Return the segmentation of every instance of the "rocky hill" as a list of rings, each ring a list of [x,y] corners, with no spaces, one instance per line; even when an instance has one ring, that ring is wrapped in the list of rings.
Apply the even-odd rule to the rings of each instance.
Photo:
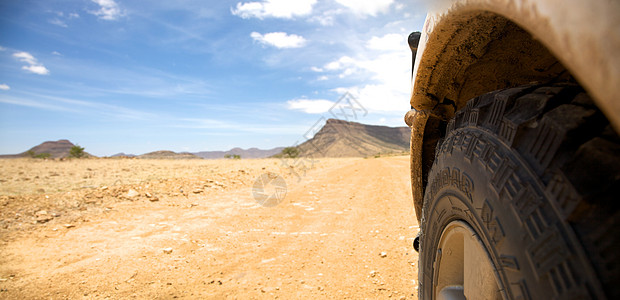
[[[220,159],[225,157],[225,155],[239,155],[243,158],[264,158],[272,156],[281,152],[285,148],[281,147],[265,150],[254,148],[245,149],[239,148],[234,148],[230,150],[226,151],[205,151],[193,153],[195,155],[207,159]]]
[[[408,127],[393,127],[370,125],[334,119],[329,119],[320,131],[311,139],[298,146],[301,156],[322,157],[362,157],[371,156],[379,154],[391,154],[407,152],[409,150],[410,130]]]
[[[27,151],[17,154],[9,155],[0,155],[0,158],[9,158],[30,157],[30,153],[37,155],[45,153],[49,153],[51,158],[59,158],[68,157],[70,150],[75,144],[65,139],[55,141],[47,141],[40,144],[32,148]],[[94,157],[90,153],[85,153],[85,157]]]
[[[138,156],[134,154],[127,154],[123,152],[121,152],[116,154],[110,156],[110,157],[127,158],[132,158]]]
[[[190,153],[185,152],[181,153],[177,153],[172,151],[163,150],[161,151],[156,151],[144,154],[137,156],[138,158],[143,159],[200,159],[202,158]]]

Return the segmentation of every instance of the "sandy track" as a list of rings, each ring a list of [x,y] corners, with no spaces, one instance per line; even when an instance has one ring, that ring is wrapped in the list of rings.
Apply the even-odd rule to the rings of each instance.
[[[62,216],[46,223],[27,227],[5,226],[0,247],[0,298],[240,298],[278,298],[285,299],[320,298],[373,298],[417,299],[417,255],[409,245],[418,230],[411,202],[408,173],[408,157],[390,157],[375,159],[323,159],[318,167],[309,171],[298,181],[295,176],[287,175],[288,193],[283,203],[271,209],[257,205],[251,194],[251,180],[239,179],[239,184],[197,193],[166,193],[156,189],[158,182],[147,183],[161,198],[155,203],[144,197],[132,201],[119,198],[101,200],[79,214],[70,210],[62,210]],[[255,178],[262,170],[261,164],[273,165],[271,160],[256,160],[247,177]],[[3,205],[14,210],[16,201],[27,199],[17,197]],[[172,248],[172,253],[164,253],[163,248]],[[76,227],[64,228],[66,221]]]

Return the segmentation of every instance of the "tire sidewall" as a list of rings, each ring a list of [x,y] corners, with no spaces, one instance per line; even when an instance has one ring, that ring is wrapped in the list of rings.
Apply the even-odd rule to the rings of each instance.
[[[539,293],[540,289],[533,295],[528,288],[538,284],[530,281],[537,278],[527,256],[528,249],[532,241],[523,227],[523,222],[516,207],[504,199],[503,189],[497,187],[497,181],[502,179],[499,173],[508,166],[522,166],[513,170],[521,185],[533,191],[538,197],[542,197],[542,192],[536,185],[536,177],[530,173],[514,151],[497,139],[494,135],[477,128],[460,128],[451,132],[437,149],[435,161],[429,175],[425,193],[420,243],[420,299],[434,299],[434,272],[423,272],[423,270],[433,270],[437,254],[437,249],[443,230],[450,222],[459,220],[467,223],[481,239],[496,270],[496,279],[505,299],[539,299],[550,296],[545,293]]]

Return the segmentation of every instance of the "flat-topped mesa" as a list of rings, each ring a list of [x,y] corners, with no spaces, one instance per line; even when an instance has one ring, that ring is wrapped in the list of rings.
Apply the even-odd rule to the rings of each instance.
[[[379,154],[389,154],[402,153],[408,151],[410,131],[408,127],[392,127],[373,125],[369,125],[338,119],[328,119],[323,127],[316,133],[314,137],[299,145],[300,152],[302,156],[318,157],[360,157],[373,156]]]

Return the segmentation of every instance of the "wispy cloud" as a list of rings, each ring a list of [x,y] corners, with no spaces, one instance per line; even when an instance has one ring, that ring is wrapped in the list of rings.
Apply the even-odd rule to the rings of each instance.
[[[320,99],[295,99],[287,101],[287,107],[292,110],[297,110],[302,111],[306,113],[313,114],[319,114],[327,112],[334,104],[334,102],[328,100]]]
[[[65,22],[57,18],[53,18],[55,19],[50,19],[48,22],[53,25],[56,25],[65,28],[69,27],[68,26]]]
[[[303,47],[306,43],[306,39],[300,36],[293,34],[288,34],[284,32],[277,32],[267,33],[263,35],[257,32],[252,32],[250,36],[256,41],[262,44],[267,45],[273,46],[280,49],[285,48],[298,48]]]
[[[407,37],[402,34],[390,33],[392,34],[387,34],[381,37],[374,36],[366,43],[366,47],[373,50],[388,51],[402,51]]]
[[[305,16],[311,14],[313,6],[317,1],[315,0],[299,0],[295,1],[287,0],[268,0],[260,2],[255,2],[237,3],[236,8],[231,10],[232,14],[245,19],[252,17],[262,19],[271,17],[272,18],[279,18],[290,19],[297,16]]]
[[[14,55],[12,56],[29,65],[27,65],[22,67],[22,70],[23,69],[30,72],[41,75],[47,75],[50,73],[48,69],[40,63],[39,63],[37,59],[29,53],[27,52],[17,52],[13,54]]]
[[[358,50],[354,56],[344,55],[316,69],[321,70],[328,74],[333,74],[341,78],[346,78],[354,76],[365,78],[360,83],[350,86],[345,86],[333,89],[334,92],[341,94],[348,91],[355,96],[364,107],[375,112],[388,112],[401,113],[407,109],[407,100],[410,90],[410,65],[405,63],[411,59],[406,43],[406,33],[389,33],[381,36],[374,36],[364,42],[366,46]]]
[[[76,19],[80,17],[80,15],[76,13],[69,13],[67,14],[63,12],[56,12],[55,15],[57,15],[53,18],[48,20],[49,23],[55,25],[65,28],[69,27],[68,26],[67,21],[69,21],[73,19]]]
[[[120,17],[124,16],[125,13],[114,0],[91,0],[100,6],[99,10],[90,12],[92,14],[97,16],[101,19],[106,20],[116,20]]]
[[[156,118],[154,114],[125,107],[92,101],[79,100],[63,97],[52,96],[35,93],[25,92],[26,97],[4,97],[0,98],[0,103],[3,103],[54,111],[63,111],[81,114],[90,113],[101,114],[114,117],[120,119],[143,120],[148,120]]]
[[[339,78],[344,78],[355,73],[359,68],[356,60],[348,56],[343,56],[337,60],[328,63],[322,68],[329,71],[340,71]]]
[[[29,107],[34,108],[47,110],[54,111],[62,111],[79,113],[79,111],[68,107],[56,104],[48,103],[41,101],[34,100],[30,99],[10,97],[0,97],[0,103]]]
[[[390,6],[394,1],[392,0],[335,0],[340,4],[350,9],[355,13],[359,15],[366,15],[375,16],[380,13],[384,13],[387,12]]]
[[[0,90],[6,90],[4,91],[9,90],[10,90],[10,86],[9,86],[6,84],[0,84]]]
[[[202,118],[181,118],[177,119],[165,120],[170,123],[172,127],[190,129],[223,129],[235,132],[244,132],[273,135],[284,134],[298,134],[307,130],[308,129],[306,125],[302,124],[287,126],[276,125],[256,124],[250,124],[235,122],[222,121],[214,119]]]

